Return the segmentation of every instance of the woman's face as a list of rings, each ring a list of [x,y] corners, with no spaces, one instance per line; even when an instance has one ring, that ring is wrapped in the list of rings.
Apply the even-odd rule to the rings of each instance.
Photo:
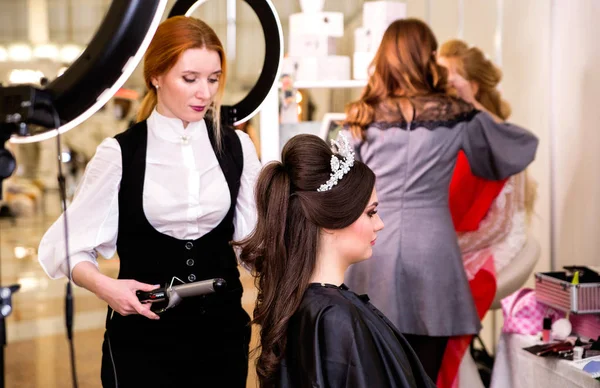
[[[439,56],[437,62],[448,70],[448,83],[453,90],[450,92],[455,92],[459,97],[468,102],[473,103],[478,90],[478,87],[476,83],[465,79],[458,71],[458,59]]]
[[[383,229],[384,225],[377,211],[378,201],[376,191],[374,188],[371,197],[366,208],[359,218],[353,223],[345,228],[333,231],[335,244],[342,258],[350,264],[365,260],[372,256],[372,249],[376,242],[377,232]]]
[[[208,109],[213,102],[218,91],[221,72],[221,60],[218,52],[202,48],[193,48],[183,52],[174,66],[166,73],[151,80],[157,89],[158,102],[157,111],[164,116],[181,119],[186,127],[189,122],[194,122],[202,120]]]

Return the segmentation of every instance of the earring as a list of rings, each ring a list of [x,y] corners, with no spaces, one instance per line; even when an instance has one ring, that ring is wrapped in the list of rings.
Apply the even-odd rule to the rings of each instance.
[[[153,85],[155,88],[156,89],[158,90],[159,89],[159,85],[157,84]]]

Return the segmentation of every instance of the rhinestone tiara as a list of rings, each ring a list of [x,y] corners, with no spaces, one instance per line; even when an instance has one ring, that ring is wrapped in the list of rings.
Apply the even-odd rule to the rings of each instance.
[[[331,139],[331,143],[334,154],[331,157],[330,163],[331,171],[330,177],[328,181],[320,186],[317,190],[318,192],[322,192],[330,190],[342,179],[344,175],[348,173],[350,169],[354,164],[355,159],[355,155],[348,139],[341,131],[338,136],[338,140]],[[339,157],[342,157],[341,161]]]

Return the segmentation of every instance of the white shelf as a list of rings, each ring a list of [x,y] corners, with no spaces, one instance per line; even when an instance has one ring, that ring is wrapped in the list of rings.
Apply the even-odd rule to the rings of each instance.
[[[278,87],[282,88],[280,82],[277,88],[274,84],[261,106],[260,117],[260,133],[261,155],[262,163],[265,164],[271,161],[280,159],[279,115],[279,92]],[[367,84],[367,80],[330,80],[326,81],[297,81],[293,83],[294,89],[315,89],[319,88],[334,89],[364,88]]]
[[[367,85],[367,80],[332,80],[328,81],[295,81],[292,86],[296,89],[328,88],[361,88]],[[283,86],[279,82],[278,87],[280,88]]]

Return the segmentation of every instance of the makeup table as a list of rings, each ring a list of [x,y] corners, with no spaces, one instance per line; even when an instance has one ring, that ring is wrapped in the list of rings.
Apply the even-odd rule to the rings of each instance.
[[[498,344],[492,379],[491,388],[530,388],[534,387],[549,388],[600,388],[600,381],[595,380],[591,375],[570,365],[572,361],[558,359],[553,357],[540,357],[522,349],[539,343],[537,336],[502,333]]]

